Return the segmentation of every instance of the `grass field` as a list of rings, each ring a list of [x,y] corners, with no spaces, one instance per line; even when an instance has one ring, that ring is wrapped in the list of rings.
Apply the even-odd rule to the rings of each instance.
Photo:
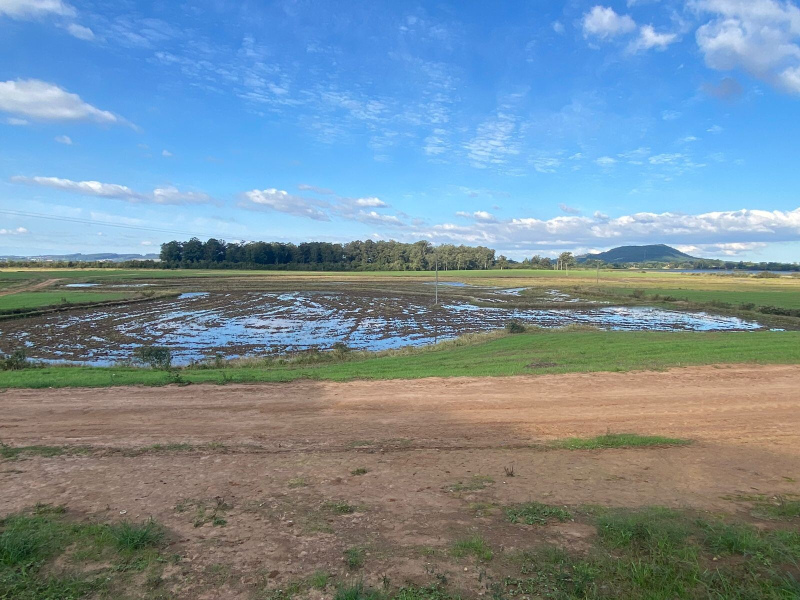
[[[305,378],[340,381],[356,379],[410,379],[428,377],[480,376],[502,376],[531,374],[662,369],[681,366],[734,363],[789,364],[800,362],[800,332],[742,332],[720,333],[589,331],[578,330],[538,330],[524,334],[475,336],[466,341],[446,342],[437,346],[379,354],[357,353],[337,358],[331,353],[321,353],[320,364],[303,364],[303,355],[296,361],[255,360],[234,362],[224,368],[185,368],[168,371],[127,367],[49,367],[0,372],[0,387],[100,387],[122,385],[162,385],[177,383],[281,382]]]
[[[130,296],[130,293],[122,292],[104,292],[59,290],[57,291],[45,291],[23,292],[0,296],[0,314],[9,311],[17,311],[25,309],[34,309],[57,305],[72,304],[80,304],[120,300]]]

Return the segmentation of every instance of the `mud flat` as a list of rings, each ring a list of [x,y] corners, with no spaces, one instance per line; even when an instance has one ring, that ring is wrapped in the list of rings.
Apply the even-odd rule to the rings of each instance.
[[[327,349],[339,342],[356,349],[377,350],[428,344],[465,334],[502,328],[510,319],[547,328],[579,323],[614,330],[746,331],[763,329],[759,323],[734,317],[639,306],[613,306],[585,302],[554,291],[546,293],[536,307],[515,304],[524,288],[497,289],[451,285],[451,294],[442,294],[440,306],[433,308],[429,285],[422,285],[426,292],[399,293],[383,290],[343,289],[283,292],[186,292],[176,299],[158,300],[137,305],[88,310],[17,320],[0,324],[0,350],[7,352],[24,346],[32,358],[103,365],[131,358],[134,348],[143,344],[169,346],[178,365],[222,354],[225,358],[303,350],[313,347]]]

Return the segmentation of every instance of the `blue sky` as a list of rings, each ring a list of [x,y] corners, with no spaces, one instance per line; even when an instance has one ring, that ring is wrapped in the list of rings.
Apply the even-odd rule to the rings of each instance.
[[[800,261],[800,7],[782,0],[678,0],[450,2],[284,2],[0,0],[0,254],[83,252],[153,252],[166,240],[213,236],[224,240],[337,241],[372,238],[490,245],[512,258],[605,249],[627,243],[667,243],[706,257]]]

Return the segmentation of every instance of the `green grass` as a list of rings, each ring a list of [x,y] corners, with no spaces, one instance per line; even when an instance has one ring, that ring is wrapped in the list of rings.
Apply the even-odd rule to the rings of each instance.
[[[485,540],[479,536],[473,536],[456,540],[451,546],[450,553],[453,557],[460,558],[471,556],[481,561],[486,562],[492,560],[494,553]]]
[[[411,379],[425,377],[475,376],[502,376],[530,374],[643,370],[695,365],[736,363],[773,364],[800,364],[800,331],[776,331],[712,333],[686,332],[635,332],[568,330],[535,330],[524,334],[478,337],[471,343],[444,343],[438,347],[415,349],[383,355],[360,357],[315,365],[257,365],[220,369],[180,369],[181,380],[188,383],[219,383],[223,370],[229,382],[281,382],[305,378],[340,381],[356,379]],[[60,366],[0,372],[0,388],[89,387],[105,387],[117,385],[164,385],[174,382],[174,377],[163,371],[140,368],[111,367],[107,368]]]
[[[107,524],[77,522],[67,518],[64,508],[39,505],[34,509],[10,515],[0,521],[0,598],[20,600],[70,600],[95,595],[106,597],[120,597],[123,592],[127,594],[137,572],[149,571],[157,575],[160,569],[159,549],[163,544],[164,530],[152,520],[141,524],[126,522]],[[75,565],[87,560],[102,564],[102,568],[83,571]]]
[[[656,286],[658,287],[644,287],[647,300],[655,295],[666,296],[695,303],[706,304],[716,302],[722,302],[737,307],[743,304],[753,304],[757,306],[777,306],[785,308],[800,308],[800,294],[797,289],[785,286],[774,289],[745,289],[741,290],[721,289],[699,289]],[[609,291],[625,296],[630,296],[634,288],[608,288]],[[765,282],[764,287],[770,285]]]
[[[350,547],[344,551],[345,562],[349,569],[353,570],[361,568],[364,564],[366,553],[365,549],[360,547]]]
[[[66,304],[82,304],[121,300],[130,296],[130,292],[105,292],[62,290],[46,291],[22,292],[0,296],[0,313],[44,308],[54,306],[60,306]]]
[[[655,447],[687,445],[691,441],[681,439],[659,436],[641,435],[629,433],[618,434],[610,433],[590,438],[570,438],[553,443],[555,447],[573,450],[580,450],[622,448]]]
[[[553,520],[561,522],[566,522],[572,518],[572,514],[565,508],[543,504],[538,502],[530,502],[508,507],[505,510],[507,520],[513,523],[524,523],[528,525],[544,525]]]

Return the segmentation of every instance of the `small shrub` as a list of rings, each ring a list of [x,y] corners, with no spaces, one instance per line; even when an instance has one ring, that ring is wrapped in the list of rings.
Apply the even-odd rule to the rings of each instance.
[[[777,273],[776,273],[768,271],[763,271],[758,273],[753,277],[758,278],[778,278],[781,276]]]
[[[645,290],[641,289],[634,289],[631,295],[635,298],[639,299],[643,299],[647,296]]]
[[[168,348],[159,346],[144,345],[134,349],[134,357],[139,361],[150,366],[151,368],[156,369],[168,370],[171,368],[172,358],[171,352]]]
[[[351,471],[351,475],[356,476],[365,475],[368,471],[368,469],[361,467],[355,469]]]
[[[10,355],[0,355],[0,367],[4,370],[8,371],[13,370],[21,370],[30,366],[25,350],[20,348],[15,350]]]
[[[753,311],[756,307],[755,303],[749,302],[751,303],[742,303],[739,305],[739,309],[742,310],[749,311]]]
[[[517,334],[524,333],[526,330],[525,326],[517,321],[510,321],[505,324],[505,331],[510,334]]]

